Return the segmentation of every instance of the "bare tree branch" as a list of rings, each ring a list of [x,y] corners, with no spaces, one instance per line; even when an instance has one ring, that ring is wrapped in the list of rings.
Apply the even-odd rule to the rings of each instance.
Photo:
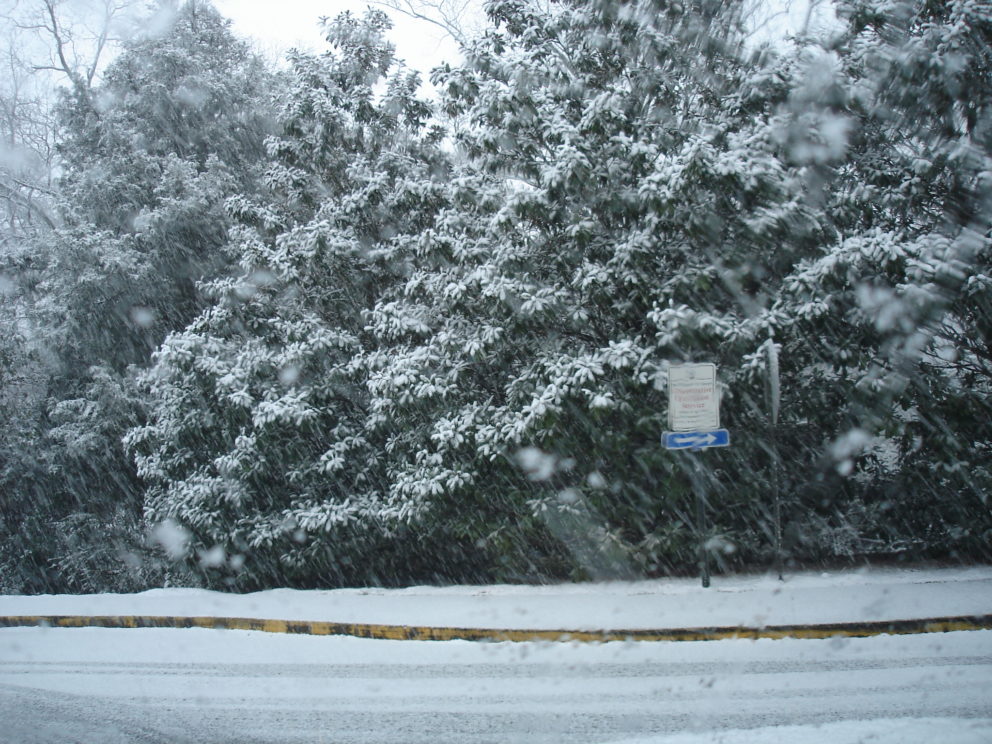
[[[482,17],[481,3],[476,0],[373,0],[374,4],[399,12],[409,17],[429,23],[440,29],[462,47],[466,46],[472,37],[482,25],[479,21]]]
[[[54,105],[56,101],[55,87],[66,83],[83,104],[99,117],[93,98],[96,79],[114,43],[120,40],[115,35],[116,22],[123,12],[141,5],[141,0],[101,0],[98,6],[70,2],[66,0],[7,0],[0,11],[3,74],[0,78],[0,217],[6,227],[6,236],[16,235],[26,226],[55,225],[51,206],[55,193],[51,187],[56,165]]]
[[[29,183],[16,178],[10,178],[11,182],[22,188],[32,191],[36,191],[49,196],[56,196],[56,192],[46,187],[36,184]]]
[[[0,197],[15,202],[26,209],[31,213],[37,216],[50,228],[54,229],[56,225],[55,221],[50,217],[45,209],[32,199],[0,182]]]
[[[748,39],[781,39],[790,36],[807,36],[819,22],[824,21],[830,7],[824,0],[780,0],[774,3],[770,3],[763,0],[746,0],[741,7],[740,16]],[[802,21],[797,23],[800,11],[802,15]]]
[[[66,58],[65,47],[68,42],[60,27],[56,13],[54,0],[43,0],[49,18],[52,25],[47,29],[55,46],[55,51],[58,57],[63,72],[83,98],[92,104],[90,86],[77,72]]]

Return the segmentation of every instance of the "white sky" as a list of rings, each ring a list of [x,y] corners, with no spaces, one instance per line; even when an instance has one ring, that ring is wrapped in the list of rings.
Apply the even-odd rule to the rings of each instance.
[[[234,32],[243,37],[250,37],[262,52],[278,59],[292,46],[319,51],[326,47],[318,23],[320,16],[333,17],[346,10],[361,16],[370,5],[369,0],[230,0],[213,0],[216,8],[233,22]],[[395,24],[389,38],[397,46],[397,55],[410,66],[423,72],[425,79],[432,68],[445,61],[457,62],[458,46],[435,25],[386,9]],[[826,0],[769,0],[756,6],[755,20],[761,27],[755,33],[755,40],[773,39],[801,29],[811,1],[814,6],[813,26],[830,23],[833,16],[832,4]]]
[[[220,13],[231,20],[235,34],[254,40],[260,50],[270,56],[281,57],[283,51],[296,47],[319,51],[327,48],[319,27],[319,17],[324,16],[332,18],[346,10],[361,16],[371,3],[365,0],[214,0],[214,5]],[[396,45],[398,58],[406,61],[407,65],[422,72],[426,80],[431,69],[444,61],[456,62],[458,57],[457,45],[438,28],[426,22],[414,20],[395,11],[387,11],[395,23],[388,37]]]

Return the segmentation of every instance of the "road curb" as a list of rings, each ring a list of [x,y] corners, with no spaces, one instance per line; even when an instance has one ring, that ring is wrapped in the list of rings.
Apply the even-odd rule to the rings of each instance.
[[[986,615],[849,623],[741,627],[743,626],[610,630],[506,629],[417,626],[221,617],[40,615],[34,616],[0,616],[0,627],[115,628],[197,628],[259,631],[273,633],[317,635],[339,635],[373,639],[445,641],[449,640],[530,642],[691,641],[708,641],[734,639],[821,639],[839,637],[861,637],[984,630],[992,629],[992,615]]]

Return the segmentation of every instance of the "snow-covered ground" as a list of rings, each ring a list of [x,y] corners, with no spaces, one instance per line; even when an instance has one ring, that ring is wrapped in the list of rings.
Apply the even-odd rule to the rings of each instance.
[[[614,744],[730,744],[734,743],[759,744],[913,744],[917,742],[956,744],[989,744],[992,740],[992,727],[989,720],[964,722],[948,719],[911,718],[831,723],[814,726],[788,726],[729,731],[718,734],[685,734],[662,738],[628,740]]]
[[[189,589],[161,589],[130,595],[0,596],[0,615],[140,615],[207,616],[453,627],[593,630],[733,626],[757,627],[779,625],[860,622],[992,614],[992,566],[960,569],[868,569],[787,575],[783,582],[770,575],[716,577],[707,590],[696,579],[665,579],[648,581],[537,586],[468,586],[314,591],[276,590],[240,595]]]
[[[878,744],[978,744],[992,741],[992,631],[832,640],[732,640],[696,643],[499,643],[391,641],[200,629],[10,628],[0,632],[0,741],[11,744],[62,744],[66,742],[248,744],[331,742],[338,744],[555,744],[710,744],[738,742],[749,744]]]
[[[0,740],[14,744],[50,742],[334,742],[473,743],[760,744],[931,744],[992,743],[992,631],[826,640],[730,640],[709,642],[499,643],[393,641],[200,629],[21,628],[0,629]],[[992,568],[957,570],[883,570],[794,575],[779,583],[772,577],[717,578],[707,591],[691,580],[537,587],[466,587],[310,592],[273,591],[240,597],[186,590],[161,590],[132,596],[0,597],[0,614],[133,614],[246,616],[355,622],[569,628],[814,623],[992,613]]]

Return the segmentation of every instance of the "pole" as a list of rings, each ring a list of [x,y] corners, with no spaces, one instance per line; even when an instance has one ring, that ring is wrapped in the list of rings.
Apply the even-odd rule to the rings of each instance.
[[[705,480],[699,473],[699,462],[696,454],[697,450],[691,450],[686,453],[689,460],[690,466],[689,471],[696,502],[696,529],[698,544],[698,559],[702,588],[710,588],[710,573],[706,535],[708,529],[705,510],[706,502]]]
[[[773,457],[772,468],[772,485],[774,496],[775,544],[775,565],[778,581],[784,581],[783,570],[782,527],[781,502],[781,491],[779,467],[779,456],[774,425],[770,432]]]
[[[696,494],[697,506],[697,521],[699,525],[700,536],[699,537],[699,553],[700,571],[702,587],[707,589],[710,585],[710,577],[708,555],[708,551],[705,538],[706,533],[704,496],[698,489]]]
[[[772,461],[771,485],[773,492],[773,503],[775,527],[774,543],[775,565],[779,581],[783,580],[783,567],[780,458],[776,435],[780,405],[780,379],[778,350],[773,338],[770,337],[764,344],[767,357],[766,382],[770,444]]]

